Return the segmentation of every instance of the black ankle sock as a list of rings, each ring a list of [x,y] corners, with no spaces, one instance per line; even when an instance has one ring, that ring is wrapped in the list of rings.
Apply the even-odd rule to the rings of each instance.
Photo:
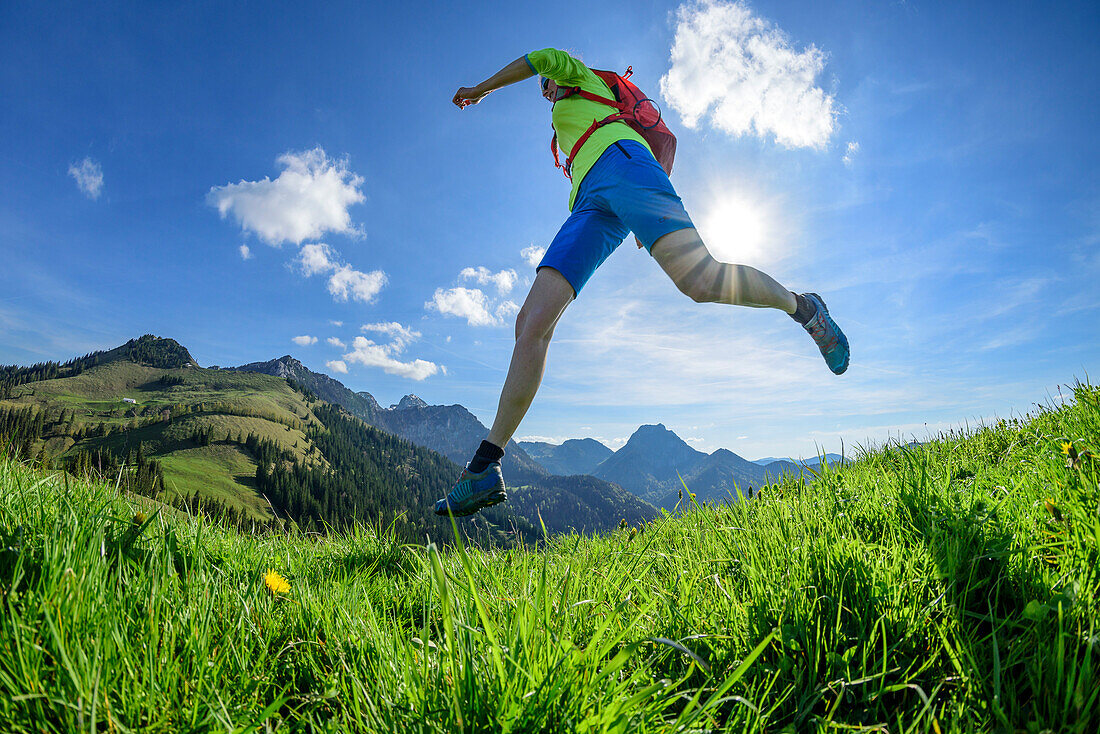
[[[500,461],[504,454],[503,449],[487,441],[483,440],[469,464],[468,469],[472,474],[477,474],[483,471],[492,463]]]
[[[812,301],[800,294],[795,294],[797,304],[795,313],[789,315],[800,324],[805,325],[816,313],[816,308]]]

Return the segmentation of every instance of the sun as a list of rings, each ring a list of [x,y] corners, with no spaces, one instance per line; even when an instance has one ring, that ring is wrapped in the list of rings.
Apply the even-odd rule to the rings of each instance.
[[[712,257],[722,262],[754,265],[772,259],[768,241],[769,233],[763,208],[744,198],[734,195],[726,195],[717,199],[701,219],[698,229]]]

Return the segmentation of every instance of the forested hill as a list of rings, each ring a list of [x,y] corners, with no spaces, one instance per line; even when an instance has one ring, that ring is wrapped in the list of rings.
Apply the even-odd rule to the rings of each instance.
[[[407,395],[396,405],[384,409],[369,392],[354,392],[330,376],[312,371],[289,354],[278,359],[252,363],[228,369],[258,372],[294,380],[324,400],[341,406],[366,423],[387,432],[400,436],[443,455],[460,465],[469,460],[489,430],[462,405],[428,405],[414,395]],[[506,460],[509,478],[522,484],[537,484],[549,473],[513,440],[507,446]]]
[[[331,403],[312,402],[312,411],[318,422],[306,429],[313,451],[324,458],[325,464],[300,460],[267,441],[256,441],[248,446],[258,460],[256,486],[275,508],[309,531],[326,527],[345,528],[352,522],[367,523],[379,528],[393,527],[400,538],[408,542],[422,542],[426,538],[445,543],[453,534],[448,522],[436,516],[432,510],[435,501],[446,492],[458,476],[459,468],[440,455],[368,426]],[[540,536],[532,522],[516,514],[511,507],[502,506],[459,521],[470,536],[494,543],[534,542]]]
[[[9,398],[15,386],[45,380],[76,376],[85,370],[95,366],[122,360],[164,369],[198,366],[186,348],[174,340],[150,335],[145,335],[137,339],[132,339],[115,349],[90,353],[63,363],[51,361],[28,366],[0,366],[0,398]]]

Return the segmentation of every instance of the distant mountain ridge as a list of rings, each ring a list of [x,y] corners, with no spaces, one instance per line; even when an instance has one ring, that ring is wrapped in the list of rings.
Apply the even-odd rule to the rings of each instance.
[[[596,476],[618,483],[644,498],[659,500],[678,482],[678,475],[688,474],[704,460],[707,455],[694,449],[662,424],[640,426],[624,445],[595,469]]]
[[[806,459],[795,459],[791,457],[769,457],[753,460],[754,463],[764,466],[778,462],[784,462],[796,465],[815,466],[819,465],[821,461],[821,457],[816,456]],[[832,464],[843,459],[840,454],[828,453],[825,456],[827,463]]]
[[[719,449],[709,454],[696,450],[662,424],[640,426],[625,445],[595,469],[594,475],[618,484],[659,507],[672,510],[679,502],[683,506],[683,489],[695,494],[697,501],[737,501],[739,495],[747,497],[750,488],[758,488],[788,473],[800,473],[801,467],[788,462],[775,462],[763,467],[726,449]]]
[[[559,445],[533,441],[520,441],[519,445],[531,456],[551,473],[561,475],[591,474],[599,464],[611,456],[615,452],[592,437],[582,439],[569,439]]]

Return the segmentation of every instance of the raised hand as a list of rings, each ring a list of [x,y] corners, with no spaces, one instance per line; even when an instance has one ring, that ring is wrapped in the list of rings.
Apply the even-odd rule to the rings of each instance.
[[[454,104],[460,108],[464,108],[469,105],[479,103],[489,92],[482,92],[476,87],[462,87],[457,90],[452,100]]]

